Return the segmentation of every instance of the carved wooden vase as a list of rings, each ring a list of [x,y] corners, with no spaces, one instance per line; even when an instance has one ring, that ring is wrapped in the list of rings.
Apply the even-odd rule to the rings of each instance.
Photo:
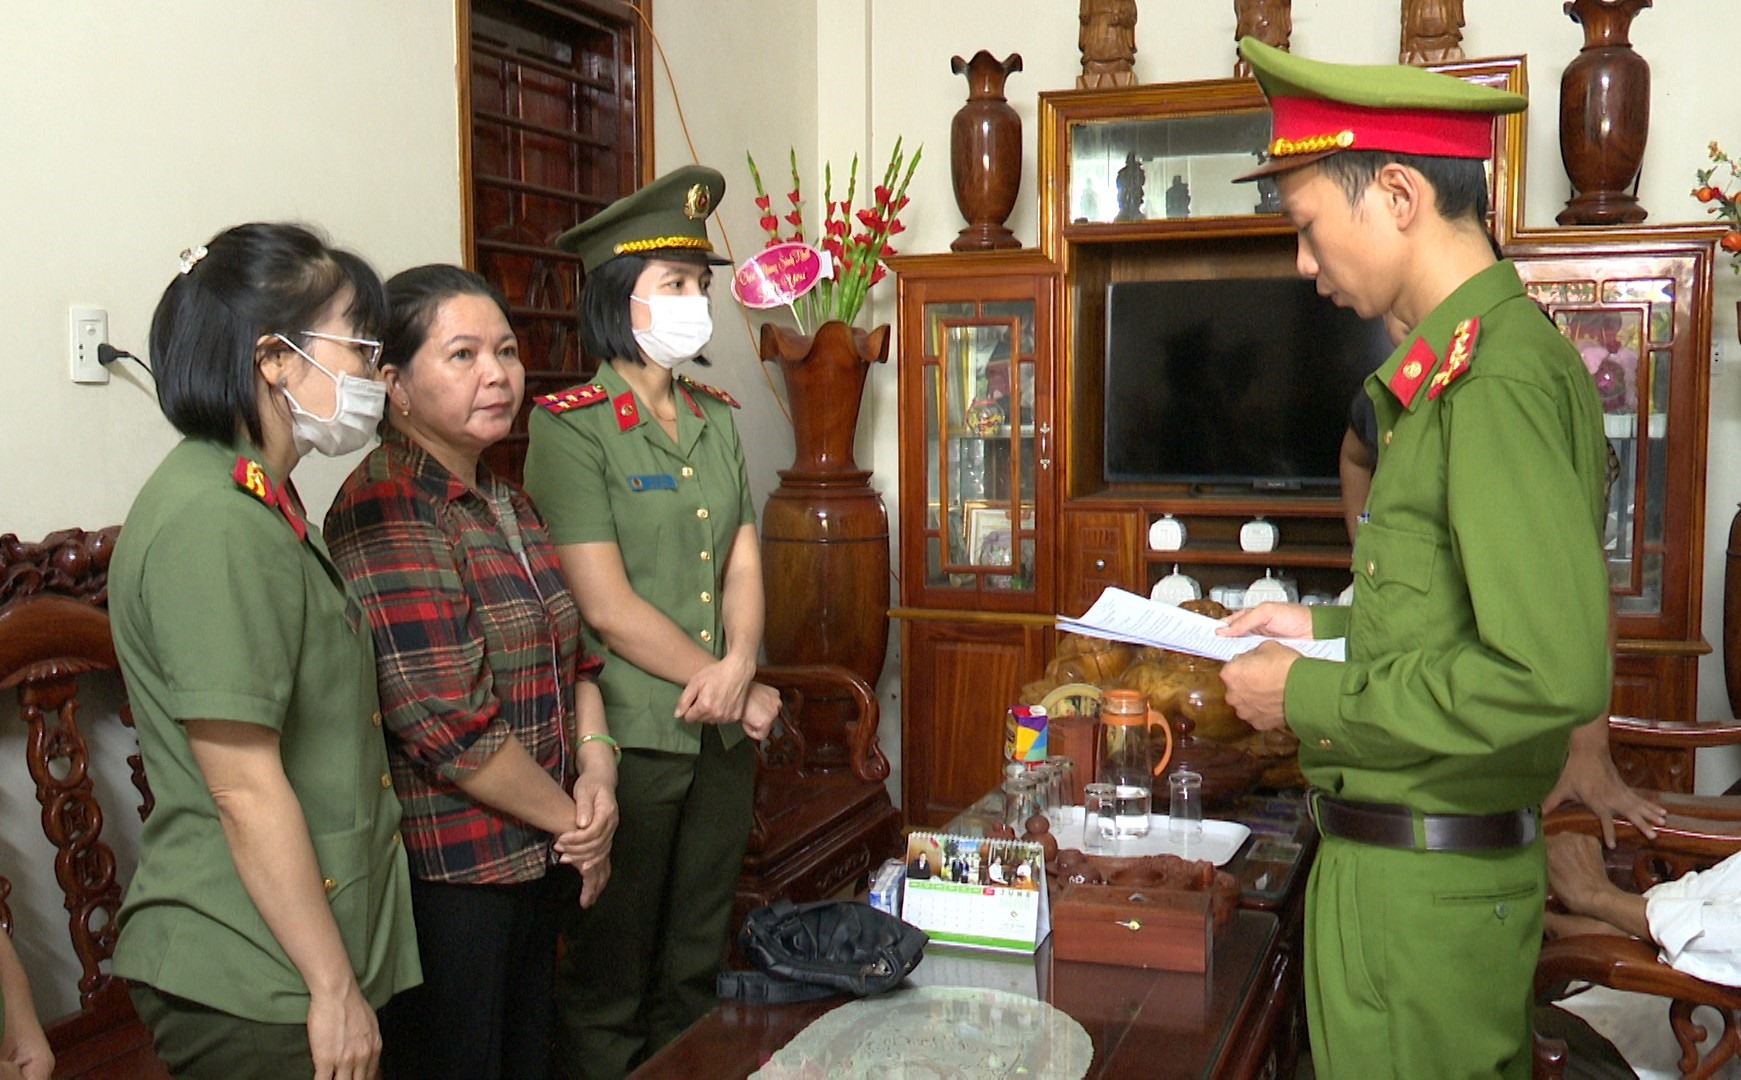
[[[1723,654],[1726,685],[1733,716],[1741,717],[1741,509],[1731,523],[1726,553],[1723,638]]]
[[[1631,20],[1642,10],[1652,6],[1652,0],[1566,0],[1564,11],[1584,28],[1585,44],[1562,75],[1560,111],[1561,156],[1575,192],[1556,219],[1560,225],[1634,224],[1648,216],[1632,192],[1644,156],[1649,124],[1650,71],[1648,63],[1632,48],[1628,35]]]
[[[852,449],[868,366],[886,360],[890,327],[884,325],[867,332],[830,320],[810,337],[769,323],[760,328],[760,357],[779,364],[787,390],[796,444],[795,459],[764,507],[761,530],[766,608],[764,642],[769,663],[777,665],[838,664],[875,687],[887,650],[889,593],[889,537],[886,511],[880,494],[868,483],[872,472],[857,467]],[[849,767],[845,726],[857,705],[843,698],[840,703],[806,702],[806,729],[811,767]]]
[[[959,56],[952,57],[952,72],[967,75],[970,96],[953,118],[951,130],[951,174],[956,201],[968,224],[950,245],[954,251],[1019,248],[1020,242],[1004,223],[1015,205],[1020,183],[1022,142],[1020,117],[1003,96],[1006,76],[1022,70],[1022,57],[1014,52],[1001,62],[983,49],[966,62]]]

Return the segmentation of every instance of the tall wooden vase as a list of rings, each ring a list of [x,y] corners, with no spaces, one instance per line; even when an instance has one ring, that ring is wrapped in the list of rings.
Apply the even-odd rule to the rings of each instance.
[[[797,454],[764,507],[761,530],[766,604],[764,642],[769,662],[777,665],[838,664],[876,686],[887,650],[889,597],[889,537],[886,511],[880,494],[868,483],[872,472],[857,467],[852,449],[868,366],[887,359],[889,328],[886,324],[867,332],[830,320],[809,337],[768,323],[761,326],[760,357],[779,364],[787,390]],[[810,768],[849,767],[845,726],[857,706],[848,699],[835,703],[806,700],[807,757]]]
[[[1575,193],[1555,219],[1562,225],[1603,225],[1640,223],[1648,216],[1632,191],[1643,160],[1649,127],[1650,72],[1648,62],[1633,49],[1628,37],[1631,21],[1642,10],[1652,6],[1652,0],[1567,0],[1563,11],[1584,28],[1585,44],[1562,75],[1560,110],[1561,155]]]
[[[951,174],[956,201],[968,224],[951,244],[952,251],[1020,248],[1020,242],[1004,224],[1015,204],[1020,185],[1022,141],[1020,117],[1004,97],[1004,85],[1008,75],[1022,70],[1022,57],[1014,52],[1001,62],[983,49],[966,62],[959,55],[952,58],[952,72],[968,77],[969,99],[953,117],[951,129]]]
[[[1731,522],[1726,554],[1724,602],[1723,656],[1727,693],[1733,716],[1741,718],[1741,509]]]

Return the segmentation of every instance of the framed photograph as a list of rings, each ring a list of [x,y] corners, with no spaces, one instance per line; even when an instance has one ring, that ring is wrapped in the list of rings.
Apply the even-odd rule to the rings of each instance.
[[[1010,517],[1007,509],[997,506],[971,507],[968,512],[968,550],[972,563],[980,566],[1007,567],[1012,565],[1014,547],[1010,524]]]

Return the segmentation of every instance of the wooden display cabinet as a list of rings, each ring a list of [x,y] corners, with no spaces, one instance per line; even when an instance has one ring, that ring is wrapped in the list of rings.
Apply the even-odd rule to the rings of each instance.
[[[1718,231],[1705,226],[1670,226],[1626,229],[1539,230],[1520,234],[1507,247],[1532,298],[1543,306],[1596,372],[1616,478],[1610,489],[1603,537],[1618,628],[1613,708],[1615,714],[1674,720],[1694,719],[1698,659],[1711,649],[1702,637],[1704,501],[1711,338],[1711,282]]]
[[[1211,490],[1182,484],[1137,484],[1107,479],[1104,445],[1106,287],[1115,282],[1294,276],[1297,244],[1268,184],[1230,184],[1256,162],[1270,131],[1267,107],[1254,81],[1226,80],[1040,94],[1040,250],[905,257],[890,260],[899,277],[901,522],[904,805],[910,824],[937,824],[989,787],[996,777],[1002,716],[1022,684],[1040,676],[1051,642],[1036,626],[1055,613],[1080,614],[1110,585],[1145,594],[1176,564],[1204,587],[1249,585],[1268,571],[1294,580],[1300,594],[1336,595],[1350,583],[1350,546],[1337,492]],[[1575,343],[1635,341],[1644,404],[1608,412],[1609,435],[1621,467],[1606,534],[1619,623],[1614,711],[1663,718],[1691,718],[1698,656],[1709,649],[1699,636],[1712,229],[1684,226],[1621,230],[1521,229],[1522,118],[1496,117],[1495,156],[1489,167],[1492,230],[1537,299]],[[1012,382],[1018,415],[973,412],[1000,359],[986,348],[1001,338],[1020,340],[1019,363],[1033,365]],[[1505,58],[1439,66],[1469,80],[1527,94],[1524,60]],[[1272,552],[1241,551],[1238,527],[1258,515],[1276,525],[1280,539]],[[1150,551],[1148,527],[1165,513],[1187,526],[1180,551]],[[987,549],[975,520],[1009,533]],[[1132,161],[1147,173],[1136,200]],[[977,422],[990,434],[976,440],[963,434]]]

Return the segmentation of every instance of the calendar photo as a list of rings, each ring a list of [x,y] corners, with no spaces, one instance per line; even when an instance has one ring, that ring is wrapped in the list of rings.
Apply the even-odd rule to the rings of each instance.
[[[902,917],[940,943],[1031,953],[1049,930],[1044,885],[1043,851],[1037,843],[921,832],[910,835],[905,858],[906,878],[903,888]]]

